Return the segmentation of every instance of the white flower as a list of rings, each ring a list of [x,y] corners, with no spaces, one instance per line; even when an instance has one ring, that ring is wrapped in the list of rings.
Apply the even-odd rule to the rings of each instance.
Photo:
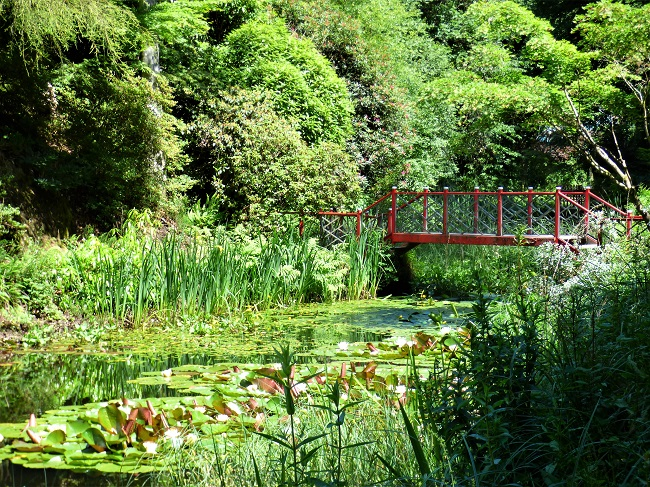
[[[395,388],[395,392],[398,394],[405,394],[407,389],[405,385],[399,385]]]
[[[156,454],[157,446],[158,446],[157,442],[153,441],[144,441],[141,445],[145,448],[145,452],[148,454]]]
[[[397,339],[396,337],[395,343],[398,348],[400,348],[408,343],[406,339],[402,337],[398,337]]]
[[[228,416],[224,414],[219,414],[216,418],[217,421],[222,422],[226,422],[229,420],[229,416]]]
[[[448,333],[452,332],[452,328],[445,326],[440,329],[440,333],[444,335],[444,334],[448,334]]]
[[[193,433],[188,433],[185,437],[184,442],[185,440],[185,443],[192,445],[196,443],[198,440],[199,439],[197,435]]]
[[[347,351],[349,346],[349,343],[347,342],[339,342],[338,345],[338,349],[342,351]]]
[[[168,378],[172,376],[172,368],[161,371],[161,375],[165,378]]]

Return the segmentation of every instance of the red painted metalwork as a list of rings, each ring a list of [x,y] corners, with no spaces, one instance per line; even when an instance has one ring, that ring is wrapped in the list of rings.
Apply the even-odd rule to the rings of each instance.
[[[480,245],[538,245],[550,241],[577,251],[584,244],[603,244],[603,234],[616,233],[630,237],[635,224],[643,219],[614,206],[591,192],[590,188],[580,191],[564,191],[558,186],[554,192],[537,192],[530,188],[525,191],[505,191],[500,187],[496,192],[482,191],[477,188],[470,192],[451,191],[446,187],[440,192],[434,192],[427,189],[421,192],[398,191],[394,186],[391,191],[366,208],[351,212],[323,211],[318,214],[328,221],[320,227],[330,232],[335,244],[342,241],[341,234],[347,227],[359,237],[365,225],[384,230],[386,237],[393,245],[408,248],[415,245],[427,243],[436,243]],[[354,225],[345,227],[344,220],[355,218]]]
[[[533,208],[532,204],[533,200],[533,187],[528,187],[527,202],[527,228],[528,226],[527,233],[528,235],[532,234],[533,216]]]

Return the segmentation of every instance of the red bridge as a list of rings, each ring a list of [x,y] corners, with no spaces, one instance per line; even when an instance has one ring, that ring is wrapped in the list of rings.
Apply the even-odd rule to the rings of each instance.
[[[421,192],[399,191],[395,188],[366,208],[352,212],[320,211],[322,237],[327,244],[342,243],[348,235],[354,232],[358,236],[364,227],[382,229],[394,247],[408,249],[420,244],[431,243],[482,245],[539,245],[546,242],[567,246],[575,251],[584,246],[597,246],[614,237],[624,235],[630,237],[635,226],[646,228],[641,217],[620,209],[591,192],[590,188],[580,191],[564,191],[559,187],[553,192],[525,191],[481,191],[477,188],[469,192],[444,190],[437,192],[425,190]]]

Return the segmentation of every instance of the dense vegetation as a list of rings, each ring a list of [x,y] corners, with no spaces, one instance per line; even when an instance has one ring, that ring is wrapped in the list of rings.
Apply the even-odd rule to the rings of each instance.
[[[149,209],[171,221],[192,204],[212,197],[219,223],[264,219],[275,211],[309,211],[323,207],[354,207],[396,185],[416,189],[449,185],[459,189],[500,185],[510,188],[592,185],[643,211],[643,185],[648,183],[647,53],[650,11],[644,2],[599,2],[580,9],[573,3],[550,4],[540,1],[395,0],[351,2],[294,0],[217,0],[64,2],[4,0],[0,3],[0,121],[0,173],[3,239],[76,233],[87,226],[105,230],[121,225],[130,209]]]
[[[305,236],[297,235],[298,217],[322,208],[360,208],[394,186],[417,190],[424,187],[538,189],[590,186],[650,221],[650,3],[643,1],[447,0],[0,0],[0,331],[16,330],[25,346],[46,344],[62,325],[91,340],[115,326],[138,327],[172,326],[198,335],[247,313],[270,307],[375,296],[382,278],[391,275],[379,234],[366,233],[330,250],[319,245],[308,217]],[[423,300],[439,295],[472,296],[477,302],[463,329],[449,331],[456,341],[443,347],[446,356],[420,375],[414,359],[400,402],[366,391],[363,404],[343,397],[344,374],[310,397],[316,408],[291,393],[293,356],[285,350],[282,374],[274,375],[292,431],[280,426],[237,446],[199,444],[165,452],[171,469],[152,480],[164,485],[561,485],[574,486],[647,485],[650,480],[650,420],[648,407],[650,286],[647,236],[575,256],[554,248],[476,249],[441,247],[420,250],[410,255],[415,287]]]

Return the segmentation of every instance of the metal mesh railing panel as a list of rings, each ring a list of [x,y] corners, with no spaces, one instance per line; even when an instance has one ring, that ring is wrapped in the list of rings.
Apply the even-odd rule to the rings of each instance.
[[[448,195],[447,206],[447,227],[448,233],[456,233],[460,234],[469,233],[475,233],[474,202],[465,195]]]

